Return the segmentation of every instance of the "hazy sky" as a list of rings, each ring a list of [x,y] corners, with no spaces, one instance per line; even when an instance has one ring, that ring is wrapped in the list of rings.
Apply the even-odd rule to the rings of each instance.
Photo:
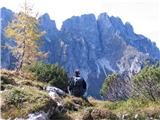
[[[153,41],[155,41],[158,47],[160,48],[160,0],[26,0],[28,1],[30,5],[32,5],[36,12],[38,12],[41,14],[47,13],[50,15],[51,19],[55,20],[58,28],[60,29],[62,22],[66,19],[74,15],[78,15],[90,13],[94,13],[96,16],[103,12],[107,12],[110,16],[119,16],[122,20],[124,22],[129,21],[134,28],[134,31],[138,34],[142,34],[149,38]],[[20,7],[24,1],[25,0],[0,0],[0,7],[4,6],[14,11],[14,12],[18,12],[20,9]]]

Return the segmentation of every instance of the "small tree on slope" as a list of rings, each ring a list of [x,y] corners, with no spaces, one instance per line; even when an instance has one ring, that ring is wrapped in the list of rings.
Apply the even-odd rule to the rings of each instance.
[[[15,15],[15,17],[9,25],[5,28],[5,32],[7,36],[7,37],[11,38],[15,40],[16,44],[15,46],[8,45],[9,49],[10,48],[13,55],[16,59],[17,60],[16,69],[17,71],[22,70],[25,66],[30,64],[32,63],[36,63],[38,59],[39,59],[46,56],[46,54],[38,50],[42,42],[39,41],[41,36],[45,33],[38,30],[38,22],[37,18],[32,16],[32,8],[28,6],[26,2],[25,2],[21,12]]]
[[[141,71],[138,75],[136,75],[134,79],[135,89],[137,91],[134,91],[140,94],[138,95],[145,97],[145,98],[150,100],[155,101],[159,99],[160,99],[160,66],[153,65],[151,66],[147,66],[143,69]]]

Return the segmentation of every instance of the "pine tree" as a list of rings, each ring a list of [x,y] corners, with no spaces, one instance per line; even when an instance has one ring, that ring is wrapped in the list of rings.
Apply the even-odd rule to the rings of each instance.
[[[135,76],[133,80],[134,80],[135,87],[133,92],[138,94],[138,95],[142,97],[142,96],[146,98],[144,99],[148,99],[154,101],[155,101],[160,99],[160,67],[159,63],[160,63],[159,61],[156,65],[150,65],[149,67],[149,65],[144,68]]]
[[[104,97],[107,97],[107,90],[108,92],[109,88],[113,90],[111,91],[117,91],[115,89],[115,85],[112,84],[116,83],[115,84],[117,83],[115,82],[118,77],[118,74],[114,73],[108,76],[107,77],[104,82],[100,91],[100,95]],[[113,86],[112,87],[112,85],[113,85]]]
[[[40,38],[43,34],[44,36],[44,32],[40,32],[38,29],[38,23],[37,16],[33,16],[32,13],[33,12],[32,8],[28,6],[28,5],[25,0],[24,6],[21,11],[17,14],[15,14],[15,16],[13,20],[8,25],[5,29],[5,34],[6,32],[7,37],[11,38],[15,40],[16,44],[15,46],[9,46],[9,47],[11,50],[14,57],[16,58],[17,62],[17,66],[16,70],[18,71],[23,69],[26,65],[28,65],[32,63],[36,63],[37,61],[38,60],[46,56],[46,54],[45,53],[40,51],[39,48],[42,42]]]

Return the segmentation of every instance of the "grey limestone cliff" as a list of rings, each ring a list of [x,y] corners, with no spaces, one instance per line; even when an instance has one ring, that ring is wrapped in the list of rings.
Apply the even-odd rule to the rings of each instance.
[[[107,75],[114,72],[121,73],[127,71],[131,76],[133,72],[138,72],[142,68],[144,60],[151,59],[160,59],[160,52],[156,45],[149,39],[141,35],[134,33],[134,29],[129,22],[123,23],[121,19],[117,17],[109,16],[105,13],[101,13],[96,20],[95,14],[87,14],[79,16],[74,16],[64,21],[61,30],[57,30],[55,21],[51,20],[48,14],[45,14],[39,18],[40,22],[39,27],[41,31],[45,31],[46,33],[42,38],[44,44],[41,50],[48,52],[48,57],[46,60],[47,63],[57,63],[65,68],[69,76],[71,76],[76,68],[80,68],[81,74],[87,82],[88,87],[87,94],[95,97],[100,99],[99,91]],[[7,61],[12,61],[9,52],[2,49],[2,58],[6,60],[2,60],[2,67],[7,68],[12,64]],[[6,25],[7,26],[8,22],[11,20],[10,17],[14,13],[8,14],[6,13],[7,9],[1,8],[2,16],[2,31]],[[6,42],[9,40],[5,38],[3,30],[2,33],[2,42]]]

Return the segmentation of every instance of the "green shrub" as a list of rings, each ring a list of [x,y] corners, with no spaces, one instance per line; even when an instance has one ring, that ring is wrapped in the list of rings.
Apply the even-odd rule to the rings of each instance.
[[[15,85],[16,84],[14,80],[14,79],[6,77],[6,76],[1,75],[1,82],[0,80],[1,84],[10,84]]]
[[[144,120],[149,119],[146,117],[152,117],[154,119],[159,119],[160,111],[160,101],[152,101],[141,98],[136,98],[138,99],[129,99],[125,101],[124,100],[122,101],[111,102],[109,101],[104,102],[104,107],[110,110],[118,116],[122,116],[126,114],[127,115],[127,119],[125,120]],[[134,117],[137,116],[137,118]]]
[[[160,99],[160,66],[154,65],[150,66],[147,66],[142,70],[141,71],[139,74],[134,77],[134,82],[135,86],[133,94],[134,93],[135,95],[135,93],[139,95],[137,96],[142,96],[146,98],[147,99],[149,99],[155,101],[159,99]]]
[[[0,77],[1,77],[0,85],[1,85],[0,89],[3,90],[7,88],[12,88],[15,84],[16,86],[16,83],[14,79],[10,78],[9,78],[6,76],[1,75]]]
[[[7,95],[6,93],[5,99],[6,97],[5,102],[8,106],[9,105],[14,105],[16,107],[20,107],[23,102],[27,99],[26,96],[26,95],[22,90],[15,88],[13,88],[13,90],[12,88],[10,92],[9,90]]]
[[[64,69],[60,67],[56,64],[46,64],[43,62],[38,62],[37,64],[31,65],[27,68],[27,69],[35,74],[38,79],[38,80],[49,83],[51,85],[55,86],[64,90],[66,90],[68,82],[68,79],[67,74]]]
[[[118,76],[119,75],[114,73],[108,76],[107,77],[104,82],[100,91],[100,95],[104,97],[106,97],[106,94],[109,88],[110,86],[111,88],[112,81],[114,81]]]

